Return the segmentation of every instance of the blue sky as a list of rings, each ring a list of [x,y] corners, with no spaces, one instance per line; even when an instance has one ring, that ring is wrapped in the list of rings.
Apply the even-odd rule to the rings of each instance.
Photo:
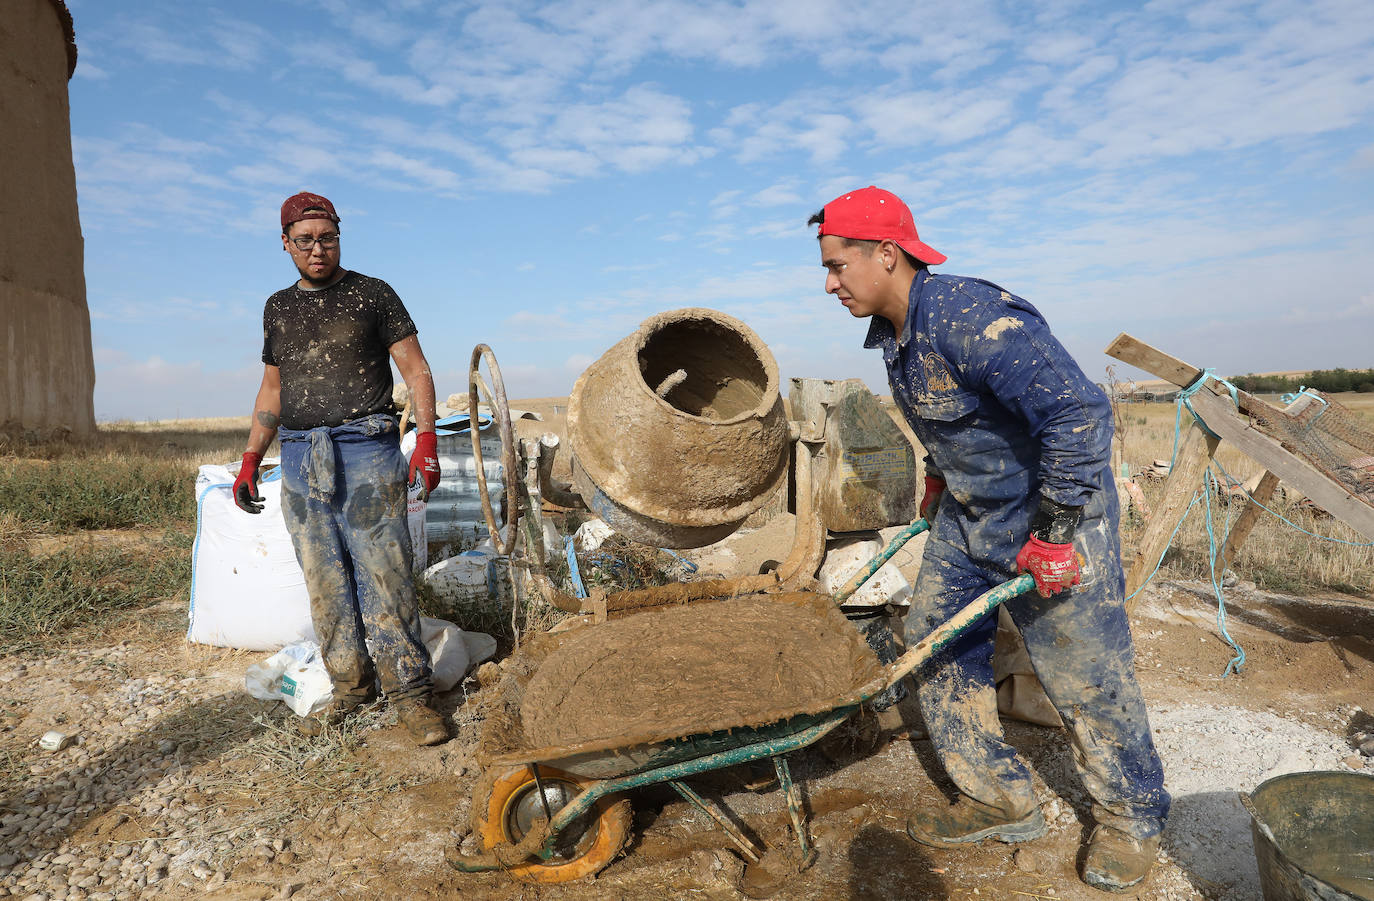
[[[296,276],[277,238],[280,200],[301,188],[330,196],[342,216],[343,265],[390,281],[414,316],[442,398],[466,390],[466,360],[477,341],[494,347],[512,396],[564,395],[585,365],[654,312],[700,304],[741,317],[764,337],[787,376],[858,377],[887,392],[878,354],[861,348],[865,327],[826,294],[809,215],[841,191],[875,182],[908,200],[924,240],[950,257],[937,271],[987,278],[1034,302],[1093,379],[1104,378],[1106,343],[1123,330],[1218,373],[1374,364],[1374,5],[1366,0],[1163,0],[1145,3],[705,2],[603,0],[548,3],[322,0],[303,4],[71,0],[80,56],[69,94],[97,373],[96,412],[100,420],[247,415],[260,375],[262,301]]]

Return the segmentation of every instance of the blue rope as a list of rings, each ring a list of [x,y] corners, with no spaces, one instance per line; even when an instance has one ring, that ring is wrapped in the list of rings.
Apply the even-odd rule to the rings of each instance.
[[[1246,661],[1244,649],[1229,635],[1222,579],[1224,574],[1219,574],[1216,566],[1219,554],[1212,508],[1213,486],[1210,467],[1215,466],[1229,484],[1242,484],[1228,473],[1219,460],[1212,458],[1204,477],[1203,493],[1195,495],[1181,515],[1162,554],[1149,575],[1127,599],[1131,600],[1151,582],[1161,567],[1168,550],[1195,505],[1202,499],[1205,503],[1205,526],[1208,537],[1208,551],[1210,578],[1217,603],[1217,624],[1222,636],[1236,653],[1228,663],[1223,676],[1239,671]],[[1206,369],[1193,384],[1180,390],[1176,405],[1175,433],[1170,468],[1176,465],[1182,413],[1185,406],[1203,431],[1214,438],[1219,438],[1205,423],[1192,406],[1190,398],[1204,387],[1209,377],[1228,388],[1234,403],[1240,408],[1236,386],[1223,379],[1215,378],[1211,369]],[[1241,485],[1242,492],[1248,500],[1301,533],[1325,541],[1357,547],[1374,547],[1374,542],[1354,542],[1310,532],[1257,500]],[[1297,393],[1283,396],[1284,403],[1291,404],[1301,395],[1311,396],[1323,404],[1323,413],[1329,405],[1325,399],[1303,387]],[[1230,531],[1229,515],[1225,531]]]
[[[1205,522],[1209,545],[1209,558],[1210,578],[1217,603],[1217,624],[1222,636],[1234,651],[1235,655],[1228,663],[1223,676],[1228,676],[1234,672],[1238,672],[1245,662],[1246,656],[1242,647],[1230,636],[1226,626],[1227,617],[1222,582],[1223,574],[1217,572],[1217,560],[1219,553],[1213,522],[1212,503],[1213,481],[1204,474],[1204,494],[1206,499],[1205,514]]]
[[[1281,395],[1281,401],[1287,405],[1293,404],[1301,396],[1311,397],[1321,403],[1322,407],[1305,426],[1304,431],[1310,430],[1316,422],[1326,411],[1329,407],[1329,402],[1314,391],[1301,385],[1298,392]]]
[[[1127,600],[1135,597],[1156,575],[1170,546],[1192,509],[1201,498],[1205,503],[1205,525],[1209,542],[1209,564],[1211,579],[1218,607],[1217,620],[1222,636],[1237,654],[1227,665],[1224,676],[1238,671],[1245,661],[1245,652],[1231,637],[1226,628],[1225,600],[1220,577],[1216,571],[1217,545],[1213,525],[1211,480],[1204,471],[1204,492],[1195,495],[1184,511],[1170,536],[1169,542],[1150,575]],[[1175,431],[1170,466],[1171,472],[1177,461],[1177,450],[1182,427],[1182,412],[1186,408],[1203,432],[1214,439],[1220,439],[1219,435],[1212,431],[1192,406],[1191,397],[1205,388],[1208,379],[1213,379],[1227,388],[1234,403],[1239,407],[1237,388],[1226,380],[1215,377],[1213,368],[1204,369],[1190,385],[1180,389],[1176,401]]]
[[[565,536],[565,555],[569,569],[570,578],[575,594],[579,598],[588,598],[589,594],[583,584],[574,547],[573,535]]]
[[[1333,543],[1356,547],[1374,547],[1374,541],[1368,542],[1355,542],[1314,533],[1296,524],[1275,510],[1257,500],[1241,485],[1241,491],[1249,501],[1267,512],[1295,530],[1313,538]],[[1229,474],[1219,460],[1214,458],[1211,463],[1216,466],[1229,482],[1240,485],[1239,481]]]
[[[698,571],[698,565],[670,549],[664,548],[659,549],[674,558],[681,563],[685,574],[689,575]]]
[[[1182,514],[1170,536],[1169,541],[1148,577],[1125,600],[1130,601],[1150,583],[1161,567],[1168,550],[1190,512],[1201,497],[1195,494],[1192,500]]]

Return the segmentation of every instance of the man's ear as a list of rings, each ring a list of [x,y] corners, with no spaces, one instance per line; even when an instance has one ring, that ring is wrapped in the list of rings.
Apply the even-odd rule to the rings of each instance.
[[[885,269],[889,272],[893,272],[902,252],[900,248],[891,239],[885,239],[879,243],[878,251],[880,255],[880,261]]]
[[[284,231],[281,237],[282,243],[282,248],[284,252],[290,252],[290,248],[288,245],[289,238]]]

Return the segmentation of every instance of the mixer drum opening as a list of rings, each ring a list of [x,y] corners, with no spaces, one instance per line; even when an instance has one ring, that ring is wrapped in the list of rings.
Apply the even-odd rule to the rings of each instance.
[[[584,371],[570,395],[567,421],[574,487],[594,513],[631,540],[659,547],[699,547],[722,539],[771,498],[787,474],[789,428],[779,390],[777,365],[765,344],[745,323],[712,309],[688,308],[653,315]]]
[[[671,406],[690,415],[716,421],[726,421],[755,412],[762,402],[769,387],[768,371],[753,346],[737,331],[725,327],[718,321],[702,318],[668,323],[648,336],[638,354],[639,368],[650,390],[658,391]]]

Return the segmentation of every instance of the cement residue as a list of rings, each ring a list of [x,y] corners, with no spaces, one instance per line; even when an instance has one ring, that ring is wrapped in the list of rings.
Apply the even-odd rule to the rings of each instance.
[[[771,722],[795,713],[824,711],[879,673],[879,663],[856,631],[819,595],[760,595],[643,613],[574,633],[529,680],[520,709],[526,747],[563,746],[608,739],[679,736]]]

